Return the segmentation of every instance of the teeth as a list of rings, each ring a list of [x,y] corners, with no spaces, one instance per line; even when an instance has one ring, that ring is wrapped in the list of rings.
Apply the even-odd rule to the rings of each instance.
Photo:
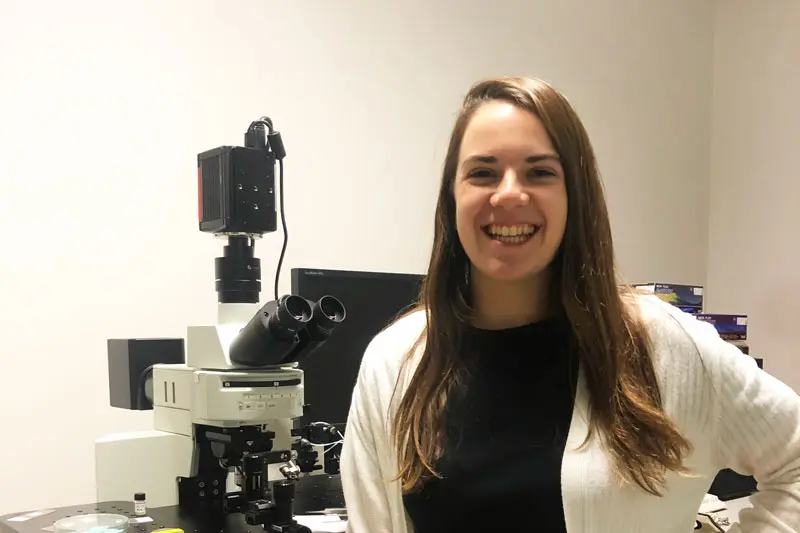
[[[524,225],[498,225],[492,224],[487,227],[489,233],[496,236],[523,236],[532,234],[535,230],[535,226],[526,224]]]

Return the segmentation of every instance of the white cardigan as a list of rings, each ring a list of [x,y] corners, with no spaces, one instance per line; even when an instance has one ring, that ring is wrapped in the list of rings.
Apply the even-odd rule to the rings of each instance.
[[[684,533],[692,531],[698,508],[716,473],[726,467],[757,478],[760,491],[752,497],[753,508],[742,512],[737,523],[730,531],[738,533],[800,532],[800,398],[792,389],[759,369],[753,359],[720,338],[714,328],[654,297],[641,295],[638,300],[652,340],[654,361],[666,412],[694,447],[686,463],[694,474],[690,477],[669,473],[664,497],[651,496],[635,486],[621,486],[612,473],[609,460],[597,439],[579,450],[586,434],[588,394],[581,376],[562,468],[562,496],[568,533],[631,533],[635,532]],[[340,468],[348,515],[349,533],[409,533],[414,530],[404,508],[399,482],[392,481],[397,472],[397,461],[390,435],[390,423],[399,400],[414,371],[416,359],[401,372],[403,358],[425,325],[424,311],[406,317],[377,335],[365,352],[354,393],[344,441]],[[509,510],[526,530],[535,530],[536,518],[520,510]],[[400,386],[393,401],[393,393],[398,378]]]

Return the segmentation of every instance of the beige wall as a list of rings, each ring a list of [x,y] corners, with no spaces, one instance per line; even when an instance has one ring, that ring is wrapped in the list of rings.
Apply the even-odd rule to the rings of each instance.
[[[707,301],[710,312],[748,313],[752,353],[764,358],[766,369],[800,392],[800,159],[800,0],[720,0],[716,4],[712,133]]]

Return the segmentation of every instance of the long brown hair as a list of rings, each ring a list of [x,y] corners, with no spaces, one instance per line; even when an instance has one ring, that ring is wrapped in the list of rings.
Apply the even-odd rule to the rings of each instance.
[[[498,78],[479,82],[468,92],[454,126],[444,164],[435,217],[434,245],[418,308],[426,312],[426,327],[411,352],[423,347],[418,364],[392,422],[392,435],[398,452],[399,478],[404,492],[416,490],[431,476],[440,476],[435,467],[444,445],[444,410],[448,394],[461,383],[460,357],[463,333],[472,316],[468,283],[469,260],[456,234],[454,188],[462,137],[474,112],[486,101],[505,100],[535,114],[543,123],[562,161],[568,199],[568,215],[564,237],[552,265],[552,302],[560,305],[569,320],[589,396],[590,425],[587,440],[598,432],[622,482],[634,482],[650,494],[660,495],[667,470],[684,472],[683,458],[691,446],[664,413],[647,334],[632,304],[632,291],[618,283],[608,212],[592,146],[581,121],[565,97],[544,81],[524,78]]]

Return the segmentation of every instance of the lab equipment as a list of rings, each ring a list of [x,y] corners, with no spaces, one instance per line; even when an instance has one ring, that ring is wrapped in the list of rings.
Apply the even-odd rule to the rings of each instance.
[[[268,117],[261,117],[246,130],[244,146],[223,146],[198,154],[198,210],[199,230],[227,240],[222,256],[215,260],[217,319],[215,324],[187,326],[185,339],[112,339],[108,340],[110,404],[129,410],[153,410],[154,429],[106,436],[95,442],[97,501],[128,500],[133,493],[146,492],[148,507],[177,506],[188,513],[242,514],[247,524],[289,533],[309,531],[292,517],[296,479],[324,468],[317,463],[321,453],[343,439],[341,432],[323,421],[295,428],[294,424],[304,414],[304,374],[297,364],[311,355],[346,317],[345,305],[335,297],[324,295],[313,302],[294,294],[278,295],[278,282],[287,240],[283,200],[283,141]],[[279,165],[280,210],[284,241],[275,278],[275,299],[260,304],[261,266],[254,252],[256,239],[277,230],[275,164]]]
[[[146,499],[145,493],[136,493],[134,496],[134,515],[138,517],[145,516],[147,512]]]

